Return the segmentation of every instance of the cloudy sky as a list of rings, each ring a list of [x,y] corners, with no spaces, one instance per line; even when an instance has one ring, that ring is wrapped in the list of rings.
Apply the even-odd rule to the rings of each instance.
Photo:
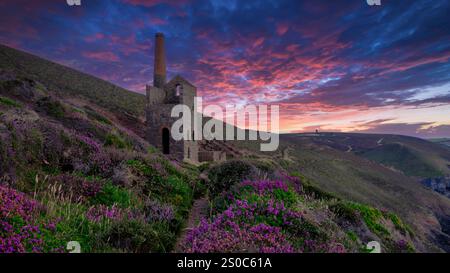
[[[134,91],[143,92],[147,83],[151,83],[153,68],[153,36],[158,31],[165,33],[169,75],[181,74],[197,86],[199,94],[210,104],[280,104],[281,129],[285,132],[323,130],[408,134],[423,137],[450,137],[450,0],[381,0],[382,6],[368,6],[365,0],[307,0],[303,1],[267,0],[252,1],[215,0],[81,0],[81,7],[69,7],[64,0],[1,0],[0,5],[0,43],[29,52],[94,75]]]

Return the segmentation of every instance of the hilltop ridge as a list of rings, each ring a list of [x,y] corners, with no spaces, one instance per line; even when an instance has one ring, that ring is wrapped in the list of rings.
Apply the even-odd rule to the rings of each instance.
[[[80,96],[86,99],[110,110],[124,113],[134,115],[135,117],[142,116],[145,108],[145,96],[141,94],[130,91],[98,78],[69,67],[44,59],[26,52],[14,49],[0,44],[0,69],[11,72],[19,76],[25,76],[28,78],[39,81],[49,89],[62,96]]]

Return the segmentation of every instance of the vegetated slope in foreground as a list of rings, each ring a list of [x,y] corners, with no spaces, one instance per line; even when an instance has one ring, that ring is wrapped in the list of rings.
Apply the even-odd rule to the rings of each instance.
[[[414,234],[395,214],[365,205],[325,196],[312,191],[310,186],[306,184],[297,177],[285,175],[276,165],[269,166],[257,161],[244,161],[236,160],[213,166],[210,170],[209,193],[212,200],[212,216],[203,219],[198,226],[187,233],[182,250],[186,252],[271,252],[281,253],[302,252],[324,253],[331,252],[341,253],[348,252],[367,252],[366,243],[376,240],[381,243],[383,252],[410,252],[415,251],[413,242]],[[267,178],[257,179],[262,173]]]
[[[168,159],[155,150],[137,135],[118,122],[115,115],[96,105],[79,99],[63,100],[41,83],[14,74],[1,72],[0,80],[0,252],[64,252],[68,241],[79,241],[82,252],[165,252],[171,250],[188,213],[198,182],[196,169]]]
[[[18,76],[23,76],[29,79],[37,81],[43,84],[49,89],[62,96],[66,96],[72,98],[77,97],[81,97],[112,111],[120,116],[126,116],[131,115],[137,117],[143,115],[145,104],[145,99],[144,95],[132,92],[92,76],[53,62],[41,58],[25,52],[2,45],[0,45],[0,69],[8,72],[12,72]]]
[[[348,151],[343,149],[343,145],[333,147],[333,141],[316,140],[321,137],[314,134],[288,134],[280,136],[280,147],[276,152],[270,153],[259,152],[259,143],[236,141],[232,144],[242,151],[247,150],[246,154],[251,158],[259,158],[278,163],[290,173],[300,173],[305,180],[321,190],[332,194],[338,197],[370,205],[380,209],[385,209],[397,213],[416,233],[422,246],[415,245],[422,251],[437,251],[437,247],[450,252],[450,239],[448,227],[450,220],[450,200],[426,188],[416,179],[409,177],[398,171]],[[363,139],[363,134],[359,139]]]

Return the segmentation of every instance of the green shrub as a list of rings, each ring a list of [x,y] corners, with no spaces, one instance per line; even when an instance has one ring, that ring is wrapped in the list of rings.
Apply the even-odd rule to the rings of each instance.
[[[408,225],[404,224],[402,220],[394,213],[390,212],[389,212],[385,214],[386,217],[391,220],[391,221],[394,225],[396,229],[400,231],[403,235],[405,235],[409,232],[410,236],[414,236],[414,234],[410,227]]]
[[[138,175],[145,176],[147,179],[148,184],[145,186],[152,187],[156,184],[161,184],[163,179],[161,174],[150,165],[140,160],[137,159],[127,160],[127,165],[133,169]],[[152,191],[151,187],[150,189],[148,190]]]
[[[147,152],[150,154],[154,154],[158,152],[158,150],[153,146],[148,146],[147,148]]]
[[[257,169],[263,173],[267,174],[268,175],[273,174],[273,173],[275,170],[274,166],[271,163],[259,160],[252,160],[251,162],[253,166],[257,168]]]
[[[50,97],[46,97],[42,99],[40,99],[37,103],[39,110],[43,111],[50,116],[57,118],[61,118],[64,117],[65,110],[62,104],[58,101]]]
[[[114,185],[110,182],[107,182],[100,191],[91,201],[94,204],[103,204],[109,206],[111,206],[115,204],[123,208],[130,207],[133,202],[133,195],[128,191],[120,187]]]
[[[205,181],[200,179],[198,179],[196,183],[195,183],[193,188],[194,192],[194,198],[197,199],[203,196],[207,193],[207,185]]]
[[[390,234],[388,230],[380,223],[381,218],[382,220],[383,215],[381,211],[375,208],[366,205],[355,203],[348,203],[348,206],[358,211],[361,215],[364,221],[369,229],[376,234],[380,236],[388,235]]]
[[[209,169],[210,168],[210,164],[211,163],[208,162],[204,163],[199,166],[198,167],[199,172],[203,172]]]
[[[211,195],[214,196],[228,189],[233,185],[246,179],[250,178],[253,169],[252,165],[244,161],[236,160],[228,161],[219,165],[212,167],[209,172],[209,176],[210,182],[208,185],[208,189]]]
[[[327,241],[328,237],[326,233],[318,226],[311,222],[305,219],[300,219],[294,222],[295,225],[291,226],[286,229],[288,233],[293,235],[292,240],[293,246],[297,248],[303,249],[304,252],[316,252],[315,246]],[[315,243],[312,245],[307,243],[307,241]]]
[[[113,223],[109,231],[102,239],[110,245],[114,249],[135,253],[164,252],[169,252],[175,242],[175,234],[171,233],[166,225],[160,223],[156,224],[149,224],[142,221],[132,220],[125,220]]]
[[[349,206],[347,202],[342,201],[338,201],[338,202],[329,206],[330,210],[332,211],[338,216],[352,223],[357,223],[359,219],[358,215],[356,211],[353,207]]]
[[[110,120],[96,112],[95,110],[88,106],[85,106],[84,109],[85,113],[87,114],[89,118],[96,120],[107,125],[112,125],[112,123]]]
[[[272,193],[276,201],[281,201],[288,206],[290,206],[298,202],[298,198],[297,194],[293,191],[291,190],[285,191],[281,189],[275,189]]]
[[[187,183],[182,179],[178,177],[174,176],[170,176],[166,181],[167,185],[169,186],[166,191],[168,192],[168,201],[178,207],[177,213],[181,216],[187,215],[191,204],[193,199],[193,193],[191,188],[188,183]]]
[[[21,104],[20,104],[14,100],[4,97],[1,97],[0,95],[0,104],[1,104],[12,107],[21,107]]]
[[[119,149],[132,149],[132,143],[123,139],[120,135],[114,132],[107,133],[104,145],[107,146],[112,146]]]
[[[352,231],[347,231],[346,233],[348,238],[352,241],[356,242],[358,241],[358,237],[356,233]]]
[[[176,193],[181,195],[183,196],[187,196],[191,195],[192,192],[190,186],[180,178],[175,176],[170,176],[167,181],[168,181],[168,183],[172,188],[172,193]]]

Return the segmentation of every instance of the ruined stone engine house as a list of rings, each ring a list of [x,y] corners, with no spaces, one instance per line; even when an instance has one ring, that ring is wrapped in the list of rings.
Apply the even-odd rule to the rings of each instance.
[[[178,75],[166,83],[166,64],[164,42],[164,35],[161,33],[156,33],[155,40],[154,73],[153,86],[146,85],[146,96],[147,100],[146,107],[146,136],[149,143],[160,149],[165,154],[172,156],[177,159],[197,163],[208,161],[222,161],[226,157],[225,152],[206,150],[204,141],[188,140],[175,141],[171,136],[171,128],[173,123],[180,118],[171,116],[171,111],[174,106],[180,104],[187,105],[191,110],[191,117],[194,118],[194,100],[197,94],[196,87],[184,78]],[[194,136],[193,127],[189,135]]]

